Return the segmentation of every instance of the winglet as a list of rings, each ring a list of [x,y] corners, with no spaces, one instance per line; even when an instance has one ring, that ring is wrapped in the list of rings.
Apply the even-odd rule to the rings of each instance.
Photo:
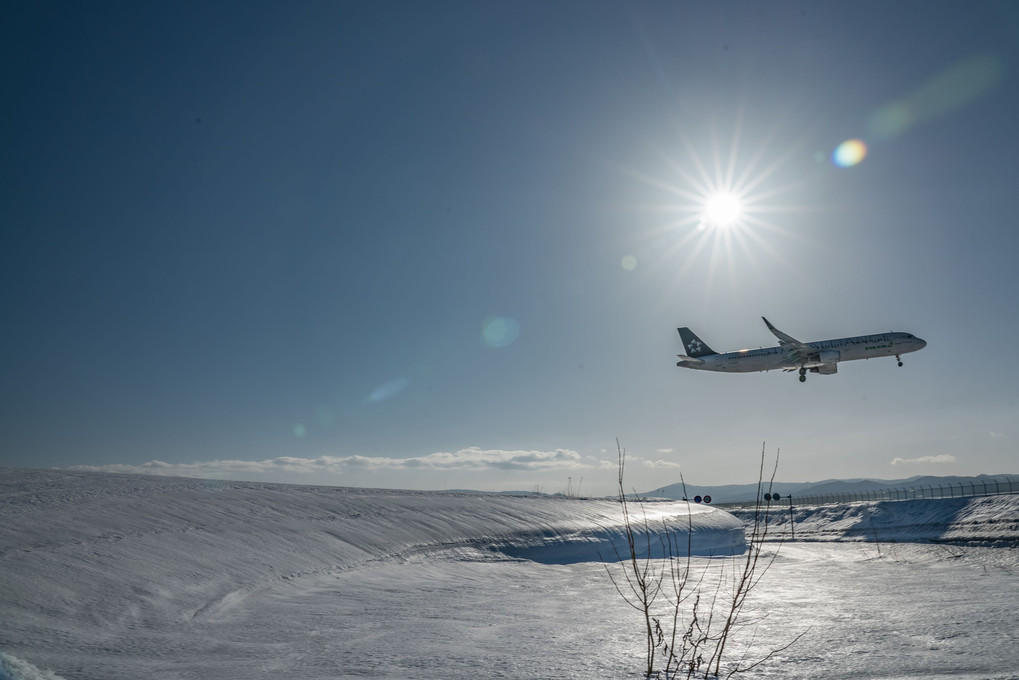
[[[800,341],[779,330],[764,317],[761,317],[769,329],[779,340],[781,344],[788,344],[799,347],[804,345]]]

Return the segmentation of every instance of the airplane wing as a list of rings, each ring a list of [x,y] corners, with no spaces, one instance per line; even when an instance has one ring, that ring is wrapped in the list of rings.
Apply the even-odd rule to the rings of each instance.
[[[799,363],[810,361],[816,361],[819,353],[811,346],[798,340],[774,327],[763,315],[762,318],[769,329],[779,339],[779,344],[791,354],[795,361]]]

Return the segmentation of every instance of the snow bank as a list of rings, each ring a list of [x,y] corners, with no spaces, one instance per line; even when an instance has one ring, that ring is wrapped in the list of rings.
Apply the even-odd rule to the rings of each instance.
[[[0,652],[0,680],[63,680],[61,677],[49,671],[44,671],[39,669],[27,662]]]
[[[111,630],[172,630],[180,625],[224,616],[250,596],[284,582],[436,556],[467,560],[521,558],[560,564],[614,557],[613,547],[623,535],[618,501],[378,490],[230,482],[59,471],[0,469],[0,569],[5,583],[0,592],[0,638],[7,651],[22,657],[46,659],[47,665],[66,674],[80,651],[97,658],[126,643],[110,639]],[[647,503],[647,520],[655,527],[665,521],[685,533],[690,527],[692,551],[698,554],[743,552],[743,524],[724,511],[679,502]],[[66,665],[54,663],[53,640],[74,639],[73,645],[56,645],[67,652]]]
[[[738,520],[728,513],[712,508],[684,503],[648,503],[639,508],[636,503],[631,506],[635,532],[635,549],[638,557],[662,558],[689,554],[707,556],[742,554],[746,549],[744,536]],[[629,542],[623,526],[617,523],[566,533],[547,533],[540,535],[522,535],[494,543],[492,547],[502,553],[511,557],[549,564],[568,564],[597,561],[606,562],[629,559]]]
[[[861,502],[843,505],[794,507],[796,540],[837,540],[895,542],[946,542],[985,545],[1019,546],[1019,494],[986,497],[934,499],[899,501]],[[789,508],[780,503],[770,508],[769,523],[771,537],[789,538]],[[735,509],[732,513],[747,522],[752,516],[752,511]]]

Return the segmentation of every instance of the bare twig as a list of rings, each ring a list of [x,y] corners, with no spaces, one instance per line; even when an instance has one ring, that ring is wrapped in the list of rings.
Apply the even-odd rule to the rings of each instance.
[[[757,638],[755,633],[737,658],[729,660],[728,646],[736,632],[759,622],[759,618],[748,619],[743,612],[749,596],[758,586],[777,556],[777,551],[766,557],[761,552],[768,533],[769,498],[778,466],[778,453],[767,485],[767,494],[762,496],[765,483],[766,448],[762,446],[758,483],[758,497],[742,559],[724,564],[713,584],[707,581],[711,560],[695,575],[693,567],[693,514],[687,501],[685,556],[678,530],[663,517],[660,530],[649,522],[644,502],[634,492],[632,501],[627,498],[624,481],[625,451],[617,438],[618,488],[626,547],[622,550],[613,545],[621,577],[605,564],[610,581],[626,603],[640,612],[645,633],[645,677],[657,676],[670,680],[678,678],[719,678],[724,671],[728,679],[755,668],[797,642],[805,633],[801,633],[787,644],[753,661],[747,661]],[[655,533],[664,560],[654,560]],[[639,517],[632,507],[633,501],[639,505]],[[681,474],[685,500],[687,496],[685,482]]]

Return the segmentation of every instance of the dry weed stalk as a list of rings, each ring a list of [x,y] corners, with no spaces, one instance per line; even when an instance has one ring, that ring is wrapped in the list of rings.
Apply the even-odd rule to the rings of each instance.
[[[632,502],[627,496],[624,483],[625,451],[617,440],[619,499],[623,515],[626,550],[622,551],[614,546],[618,568],[614,571],[607,562],[605,566],[611,582],[625,602],[640,612],[645,633],[645,677],[672,680],[679,678],[731,678],[754,668],[795,643],[805,632],[798,635],[787,644],[752,661],[748,660],[754,636],[737,659],[728,659],[728,645],[736,632],[757,622],[745,620],[744,611],[748,596],[758,587],[777,554],[762,556],[763,543],[767,535],[769,503],[761,501],[764,482],[765,448],[762,447],[758,484],[758,498],[743,557],[724,564],[716,579],[707,579],[712,560],[707,560],[698,573],[693,571],[692,514],[688,512],[684,551],[678,531],[663,517],[660,531],[653,530],[643,501],[634,492]],[[767,486],[769,495],[778,465],[778,455]],[[655,558],[655,542],[663,559]],[[636,502],[640,513],[635,513],[631,505]]]

